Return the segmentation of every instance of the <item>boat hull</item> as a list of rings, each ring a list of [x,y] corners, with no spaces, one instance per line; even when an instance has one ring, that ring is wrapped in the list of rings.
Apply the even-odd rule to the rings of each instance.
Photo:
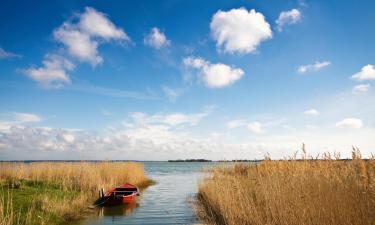
[[[137,201],[137,196],[138,195],[134,194],[130,196],[123,196],[122,201],[124,204],[129,204],[133,203]]]
[[[124,184],[106,193],[102,199],[101,198],[100,204],[104,206],[111,206],[123,204],[132,204],[136,202],[139,195],[139,188],[134,185],[128,184]]]

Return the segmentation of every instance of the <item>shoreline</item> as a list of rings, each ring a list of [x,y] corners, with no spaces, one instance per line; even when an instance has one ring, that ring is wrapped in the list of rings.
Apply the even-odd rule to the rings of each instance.
[[[92,212],[94,207],[93,203],[98,197],[98,192],[99,188],[103,188],[108,189],[122,183],[133,183],[143,190],[156,182],[145,176],[143,164],[137,163],[115,163],[105,162],[94,164],[85,162],[77,163],[58,162],[52,163],[38,162],[36,163],[0,163],[0,181],[1,186],[0,191],[1,195],[0,204],[0,224],[5,225],[42,224],[58,225],[61,224],[74,224]],[[114,175],[110,173],[112,170],[121,171]]]

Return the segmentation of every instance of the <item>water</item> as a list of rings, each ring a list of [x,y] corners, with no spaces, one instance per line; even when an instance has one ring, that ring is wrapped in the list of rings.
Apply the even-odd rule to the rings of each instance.
[[[190,163],[147,162],[146,161],[145,166],[146,174],[158,183],[149,187],[143,192],[135,205],[103,208],[97,211],[96,214],[84,221],[82,225],[89,225],[138,224],[146,225],[149,224],[155,225],[178,224],[193,224],[200,223],[194,215],[191,202],[197,190],[197,183],[202,174],[202,168],[213,165],[213,163],[202,163],[198,162]]]

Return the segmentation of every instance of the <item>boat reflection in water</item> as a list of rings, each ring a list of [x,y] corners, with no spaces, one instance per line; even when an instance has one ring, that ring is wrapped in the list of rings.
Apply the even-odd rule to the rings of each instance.
[[[116,217],[121,217],[131,215],[134,211],[134,210],[140,205],[136,203],[132,203],[130,204],[123,204],[115,206],[105,207],[100,207],[98,210],[98,217],[113,217],[113,220],[116,220]]]

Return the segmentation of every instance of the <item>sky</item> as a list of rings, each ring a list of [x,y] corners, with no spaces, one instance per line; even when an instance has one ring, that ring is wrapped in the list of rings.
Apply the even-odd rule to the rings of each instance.
[[[133,1],[45,1],[31,2],[14,0],[2,1],[0,9],[0,160],[76,159],[162,160],[184,158],[228,159],[261,159],[267,154],[276,159],[291,156],[305,144],[307,152],[314,157],[324,152],[340,152],[342,158],[349,157],[353,145],[358,147],[365,158],[375,152],[375,28],[374,1],[338,1],[309,0],[273,1],[199,1],[195,0]]]

